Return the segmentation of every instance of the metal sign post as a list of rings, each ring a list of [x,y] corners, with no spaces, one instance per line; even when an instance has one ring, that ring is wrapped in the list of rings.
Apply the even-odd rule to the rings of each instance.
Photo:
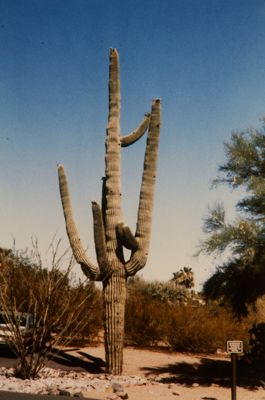
[[[232,372],[232,377],[231,394],[231,398],[232,400],[236,400],[236,370],[237,358],[237,354],[235,353],[231,353]]]
[[[227,341],[227,353],[231,354],[232,374],[231,396],[231,400],[236,400],[236,374],[237,370],[236,366],[237,360],[237,356],[239,353],[243,353],[243,341]]]

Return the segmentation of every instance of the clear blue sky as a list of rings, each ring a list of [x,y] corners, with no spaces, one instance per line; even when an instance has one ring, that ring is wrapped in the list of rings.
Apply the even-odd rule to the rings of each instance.
[[[260,0],[53,0],[0,0],[0,245],[10,247],[14,236],[18,249],[30,246],[31,235],[37,235],[42,249],[46,249],[55,232],[67,243],[58,189],[56,163],[63,163],[68,175],[76,218],[83,241],[93,255],[91,200],[101,200],[101,178],[104,174],[104,143],[107,118],[108,78],[108,51],[111,46],[119,49],[121,64],[122,116],[122,129],[125,134],[137,126],[145,112],[149,111],[152,98],[160,97],[163,105],[163,116],[152,237],[149,260],[143,272],[144,278],[166,280],[171,278],[173,272],[186,264],[194,269],[197,288],[214,269],[214,261],[205,257],[193,258],[202,234],[202,219],[209,205],[222,198],[231,211],[235,196],[225,188],[210,191],[210,181],[216,175],[217,167],[224,159],[223,142],[229,139],[232,130],[260,125],[260,119],[265,113],[265,2]],[[145,139],[123,152],[123,199],[125,219],[134,229],[135,225]]]

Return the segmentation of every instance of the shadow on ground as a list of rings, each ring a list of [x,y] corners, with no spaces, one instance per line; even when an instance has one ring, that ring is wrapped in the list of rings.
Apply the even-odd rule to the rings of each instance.
[[[105,362],[101,358],[93,356],[87,353],[81,351],[77,351],[80,349],[71,349],[67,351],[55,348],[49,351],[47,362],[45,364],[50,368],[66,370],[85,371],[93,374],[104,373]],[[0,367],[4,367],[13,368],[17,366],[19,362],[16,355],[10,348],[6,346],[2,346],[0,349]],[[76,350],[77,356],[67,353],[72,350]]]
[[[141,369],[148,375],[156,375],[167,374],[167,376],[162,378],[162,383],[179,383],[191,386],[196,383],[202,386],[209,386],[213,384],[224,387],[231,387],[231,377],[232,369],[230,360],[220,360],[205,358],[201,358],[198,363],[191,364],[183,362],[155,368],[150,368],[146,367]],[[255,390],[259,387],[265,387],[265,370],[264,366],[255,369],[243,362],[237,362],[237,385],[251,390]]]
[[[17,357],[15,353],[9,346],[5,345],[0,345],[0,357],[14,359],[18,358]]]
[[[78,350],[79,357],[68,353],[69,351],[60,350],[56,349],[51,349],[50,359],[48,362],[48,366],[52,368],[58,368],[66,370],[84,371],[97,374],[100,373],[104,373],[105,362],[101,358],[93,356],[87,353]]]

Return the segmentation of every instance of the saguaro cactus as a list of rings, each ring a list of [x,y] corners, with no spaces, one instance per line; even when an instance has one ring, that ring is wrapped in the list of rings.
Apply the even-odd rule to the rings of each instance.
[[[101,206],[96,202],[92,201],[92,206],[94,225],[94,239],[98,266],[94,264],[87,255],[81,243],[73,216],[70,198],[66,176],[62,164],[58,168],[60,191],[68,237],[76,260],[80,265],[85,275],[91,279],[103,281],[104,312],[105,345],[107,372],[117,375],[122,374],[124,330],[124,321],[126,294],[126,281],[128,277],[133,275],[145,266],[147,259],[150,239],[153,202],[160,127],[160,99],[155,99],[152,104],[151,113],[146,115],[137,129],[124,136],[120,132],[120,99],[119,57],[116,49],[110,49],[109,82],[109,105],[108,124],[106,134],[105,174],[102,191],[102,202]],[[126,147],[134,143],[145,133],[148,128],[148,132],[138,212],[138,216],[135,235],[131,231],[129,227],[123,222],[121,203],[121,176],[120,169],[121,147]],[[123,246],[131,251],[131,255],[125,260]]]

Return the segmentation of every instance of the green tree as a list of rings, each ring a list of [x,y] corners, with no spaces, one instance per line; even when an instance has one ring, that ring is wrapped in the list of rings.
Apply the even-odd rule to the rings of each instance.
[[[226,221],[225,209],[221,203],[212,208],[204,222],[204,230],[207,236],[201,243],[199,252],[218,255],[228,255],[226,261],[218,266],[214,274],[204,284],[203,291],[207,298],[214,299],[221,299],[231,305],[235,312],[240,315],[248,313],[249,306],[255,305],[256,300],[265,294],[265,159],[265,129],[264,125],[260,131],[252,129],[245,132],[238,132],[232,133],[231,140],[225,144],[226,163],[219,167],[219,175],[214,181],[214,185],[222,183],[226,184],[233,189],[241,189],[243,193],[242,198],[236,203],[237,216],[233,222]]]

